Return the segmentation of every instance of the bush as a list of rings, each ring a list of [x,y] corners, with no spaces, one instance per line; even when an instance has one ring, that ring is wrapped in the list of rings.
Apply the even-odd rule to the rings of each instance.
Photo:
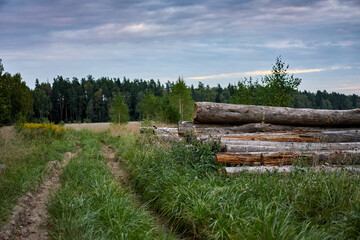
[[[25,136],[27,136],[31,137],[43,135],[51,137],[62,137],[68,130],[61,126],[55,125],[52,123],[26,123],[22,125],[20,125],[19,129],[20,129],[24,132]]]

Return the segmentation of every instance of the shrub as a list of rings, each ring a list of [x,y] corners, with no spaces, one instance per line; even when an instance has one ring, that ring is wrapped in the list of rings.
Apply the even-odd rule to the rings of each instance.
[[[24,132],[26,136],[30,136],[30,137],[43,135],[51,137],[62,137],[68,130],[61,126],[56,125],[52,123],[26,123],[21,126],[20,124],[20,129]]]

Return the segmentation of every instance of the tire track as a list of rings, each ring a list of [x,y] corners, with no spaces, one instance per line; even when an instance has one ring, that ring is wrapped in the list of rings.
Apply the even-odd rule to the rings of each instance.
[[[62,162],[52,161],[48,163],[48,172],[40,185],[35,192],[30,192],[20,198],[17,205],[13,209],[13,213],[8,223],[0,230],[0,240],[11,239],[18,239],[41,240],[49,239],[47,224],[48,212],[47,214],[46,205],[51,195],[55,193],[60,188],[60,181],[59,177],[63,171],[63,169],[68,163],[71,158],[75,157],[80,150],[81,149],[77,145],[75,153],[67,152],[64,154],[64,158]]]
[[[180,236],[184,233],[178,233],[174,231],[167,221],[154,211],[148,208],[149,207],[144,207],[140,197],[136,192],[131,185],[129,180],[129,176],[120,162],[116,160],[116,151],[112,148],[104,145],[102,149],[102,153],[104,157],[108,160],[107,165],[117,180],[120,186],[125,188],[133,197],[134,195],[135,204],[140,208],[144,208],[152,217],[155,221],[156,225],[156,230],[160,232],[160,231],[164,231],[170,235],[175,235],[180,239],[185,239]]]

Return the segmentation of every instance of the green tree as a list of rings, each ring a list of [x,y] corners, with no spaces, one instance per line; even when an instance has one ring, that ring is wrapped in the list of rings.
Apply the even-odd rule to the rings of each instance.
[[[243,81],[239,81],[234,94],[231,98],[231,103],[237,103],[258,105],[279,106],[292,106],[292,95],[296,92],[298,87],[301,82],[301,79],[295,78],[287,73],[289,66],[284,64],[280,56],[276,58],[276,62],[272,69],[272,74],[262,78],[260,82],[257,80],[253,81],[251,77],[248,79],[245,78]]]
[[[86,110],[86,119],[88,122],[92,122],[94,120],[95,116],[94,109],[94,105],[93,100],[90,100],[87,105]]]
[[[193,109],[193,104],[194,102],[191,96],[191,91],[187,87],[183,79],[179,77],[178,79],[172,88],[170,94],[170,103],[178,110],[180,118],[179,120],[182,121],[186,120],[190,120],[192,119]]]
[[[154,120],[158,117],[159,113],[159,108],[160,106],[158,96],[157,98],[154,94],[147,91],[140,102],[139,101],[136,107],[136,111],[140,114],[141,119],[149,119]]]
[[[0,58],[0,126],[4,124],[6,124],[10,122],[10,111],[11,107],[10,96],[10,80],[8,79],[9,75],[3,74],[4,68],[2,64],[2,60]]]
[[[6,72],[3,75],[4,68],[0,59],[0,124],[12,124],[16,122],[22,122],[30,119],[33,113],[33,99],[31,91],[22,80],[21,75],[18,73],[12,76],[11,74]]]
[[[170,98],[168,94],[166,94],[160,99],[160,103],[159,120],[164,122],[171,123],[176,123],[179,121],[180,117],[179,111],[178,111],[177,107],[170,103]]]
[[[267,105],[265,99],[267,94],[264,86],[260,84],[258,80],[254,80],[250,77],[249,79],[245,78],[244,79],[244,80],[238,82],[235,93],[234,94],[231,98],[231,102],[234,103],[238,103],[250,105]]]
[[[266,105],[275,106],[290,106],[292,102],[291,95],[298,90],[297,89],[301,82],[301,79],[295,78],[287,73],[289,65],[285,65],[280,56],[276,58],[276,62],[272,69],[272,74],[264,77],[262,81],[265,87],[266,91]]]
[[[110,111],[110,119],[115,123],[125,123],[129,121],[130,117],[129,115],[129,111],[128,107],[125,102],[123,96],[120,94],[118,94],[112,102],[111,104]]]
[[[35,118],[40,118],[42,122],[44,119],[48,117],[52,109],[52,104],[50,100],[50,95],[48,95],[45,89],[46,86],[47,88],[47,84],[39,84],[39,82],[37,78],[36,81],[35,88],[32,92],[34,100],[34,105],[33,107]]]
[[[323,109],[332,109],[332,105],[331,102],[327,99],[322,98],[321,101],[321,103],[320,108]]]
[[[40,87],[39,88],[35,88],[34,92],[33,90],[34,104],[34,108],[35,116],[41,118],[47,117],[49,114],[52,108],[52,104],[49,97],[46,93],[45,90]]]

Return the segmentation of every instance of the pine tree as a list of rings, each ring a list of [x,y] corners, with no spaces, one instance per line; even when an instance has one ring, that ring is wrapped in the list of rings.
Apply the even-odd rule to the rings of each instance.
[[[128,106],[126,104],[122,95],[120,94],[118,94],[113,101],[110,108],[110,119],[115,123],[127,123],[129,120],[130,119]]]
[[[192,119],[193,109],[193,104],[194,102],[191,96],[191,91],[187,87],[184,80],[183,79],[179,77],[177,81],[172,88],[170,94],[170,101],[173,106],[178,110],[180,118],[179,120],[182,121],[186,120],[190,120]]]

